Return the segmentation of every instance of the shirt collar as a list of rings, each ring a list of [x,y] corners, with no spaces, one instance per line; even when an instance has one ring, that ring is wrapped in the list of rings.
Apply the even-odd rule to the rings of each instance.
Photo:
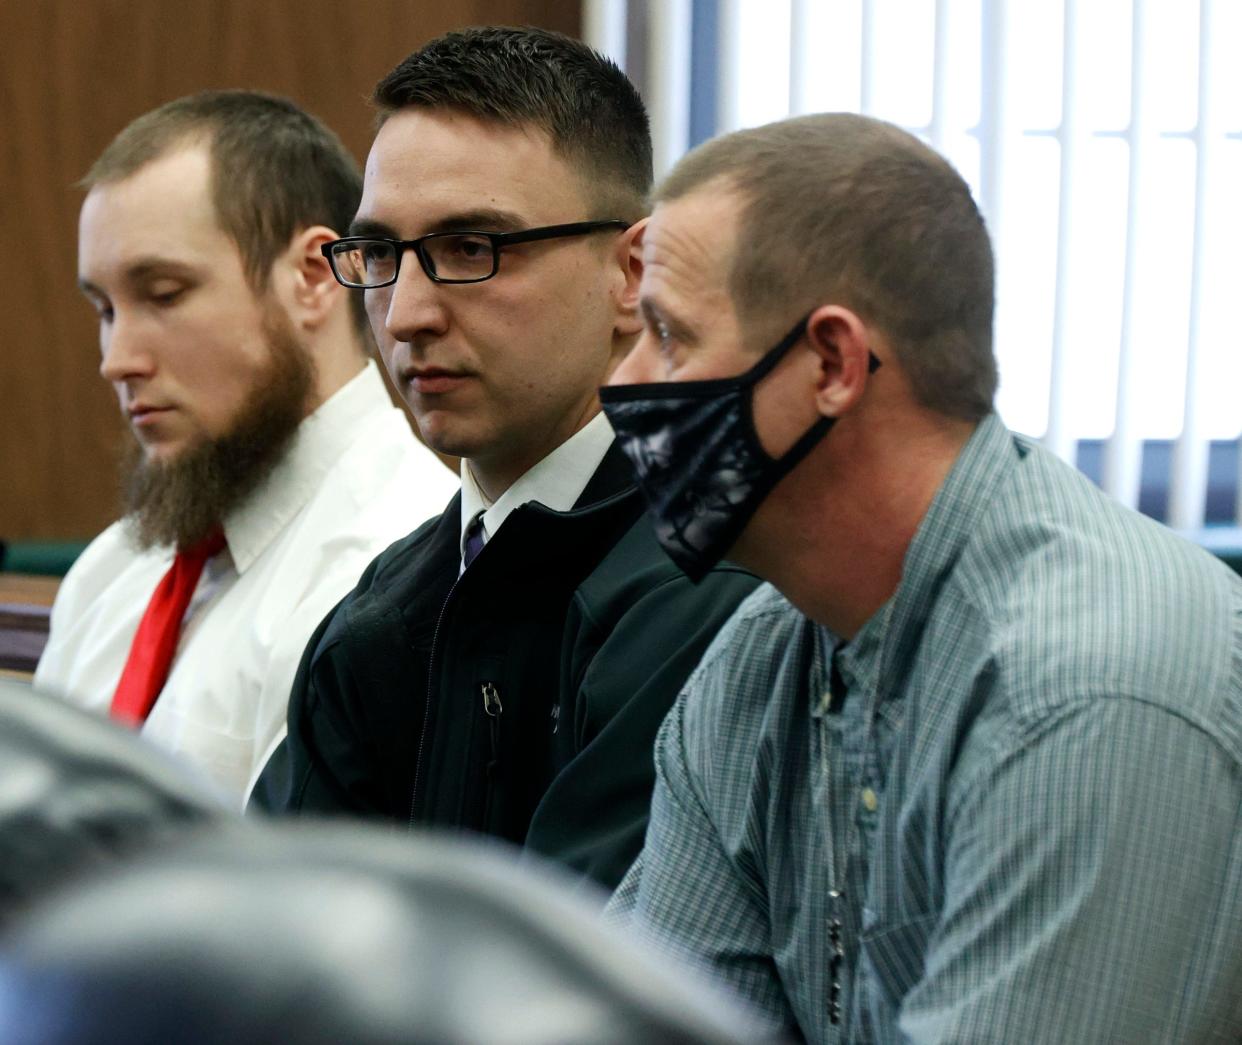
[[[343,449],[349,445],[359,429],[376,411],[392,407],[375,362],[369,360],[363,370],[301,422],[286,453],[268,476],[245,502],[226,517],[223,524],[229,554],[238,573],[244,573],[322,485],[327,474],[336,464]]]
[[[463,554],[466,529],[475,516],[482,511],[484,540],[491,539],[513,510],[525,503],[535,501],[555,511],[565,512],[574,507],[614,440],[614,433],[604,414],[600,411],[587,424],[521,476],[494,502],[490,502],[475,480],[467,459],[462,460],[460,542]]]

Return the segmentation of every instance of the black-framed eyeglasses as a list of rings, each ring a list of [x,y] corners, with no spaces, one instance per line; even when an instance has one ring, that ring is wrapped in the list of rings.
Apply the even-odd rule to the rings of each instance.
[[[357,289],[372,289],[392,285],[397,281],[402,258],[407,250],[413,250],[427,276],[434,282],[446,284],[465,284],[486,281],[497,274],[502,247],[516,244],[584,235],[608,229],[628,230],[630,223],[617,219],[551,225],[505,233],[470,231],[434,233],[410,240],[371,236],[345,237],[323,245],[321,251],[330,264],[335,277],[344,286]]]

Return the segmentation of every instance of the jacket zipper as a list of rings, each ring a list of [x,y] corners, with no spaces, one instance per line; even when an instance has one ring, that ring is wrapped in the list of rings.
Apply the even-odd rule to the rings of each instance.
[[[485,770],[485,795],[483,816],[485,828],[490,815],[500,748],[499,739],[500,717],[503,711],[499,690],[494,682],[483,682],[481,686],[484,710],[488,718],[491,747],[491,759]]]
[[[499,719],[503,709],[498,688],[494,682],[484,682],[481,686],[484,709],[489,718],[489,725],[491,740],[492,758],[497,760],[499,751]]]
[[[453,582],[441,608],[433,635],[428,672],[425,708],[423,721],[421,727],[416,757],[415,774],[412,789],[408,820],[409,825],[412,829],[416,824],[415,812],[428,723],[431,710],[434,678],[434,663],[437,650],[438,637],[451,599],[463,574],[459,574],[458,578]]]

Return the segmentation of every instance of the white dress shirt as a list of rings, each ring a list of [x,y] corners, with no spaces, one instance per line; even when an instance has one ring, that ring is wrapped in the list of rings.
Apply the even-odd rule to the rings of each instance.
[[[461,538],[462,554],[464,562],[466,531],[473,519],[481,512],[484,542],[494,535],[511,512],[524,503],[535,501],[553,510],[562,512],[570,510],[578,500],[614,440],[614,433],[602,410],[582,428],[516,480],[495,502],[491,502],[475,480],[467,460],[462,459]]]
[[[392,406],[374,362],[302,422],[286,455],[251,498],[223,522],[227,548],[208,562],[186,614],[172,670],[144,726],[142,735],[199,767],[242,801],[285,729],[287,701],[296,669],[312,632],[378,553],[442,508],[458,484],[451,472],[413,438],[403,414]],[[50,638],[35,675],[34,684],[106,715],[136,630],[154,589],[172,562],[172,548],[137,551],[123,520],[113,524],[91,543],[66,576],[52,609]]]

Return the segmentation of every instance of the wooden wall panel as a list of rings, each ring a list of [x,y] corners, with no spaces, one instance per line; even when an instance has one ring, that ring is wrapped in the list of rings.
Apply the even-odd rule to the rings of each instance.
[[[362,161],[370,142],[372,113],[366,100],[374,83],[412,49],[449,28],[473,24],[534,24],[577,35],[580,28],[580,0],[83,0],[0,0],[0,326],[0,539],[74,539],[92,536],[116,515],[116,453],[124,434],[111,390],[98,375],[97,333],[91,312],[76,290],[76,229],[82,193],[73,186],[114,134],[136,116],[174,97],[205,88],[246,87],[286,94],[331,125]]]

